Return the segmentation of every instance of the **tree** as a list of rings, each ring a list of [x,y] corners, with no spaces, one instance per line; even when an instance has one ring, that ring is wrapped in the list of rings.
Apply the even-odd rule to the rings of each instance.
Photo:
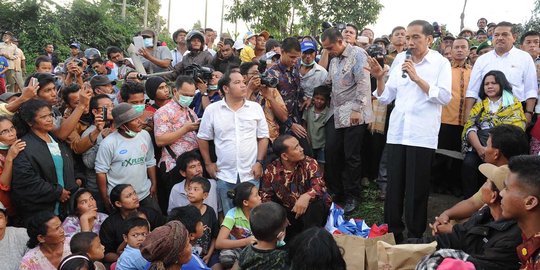
[[[533,8],[532,14],[530,19],[524,26],[524,30],[526,31],[530,30],[534,30],[538,31],[540,28],[540,0],[536,0],[535,3],[534,10]]]
[[[375,22],[382,7],[379,0],[276,0],[272,1],[262,0],[235,0],[232,6],[228,7],[230,12],[225,16],[227,20],[233,22],[239,19],[249,22],[254,31],[258,31],[267,30],[275,36],[279,38],[293,35],[306,34],[317,35],[320,31],[321,23],[325,21],[351,23],[356,25],[360,30],[370,23]]]
[[[131,37],[141,29],[135,18],[129,16],[123,21],[109,1],[97,1],[93,3],[83,0],[74,0],[68,7],[63,7],[50,2],[34,0],[9,0],[0,2],[0,25],[3,29],[13,32],[19,40],[21,49],[26,53],[28,71],[33,71],[33,61],[42,51],[45,44],[52,43],[60,55],[61,59],[65,59],[69,54],[69,45],[72,41],[81,43],[82,49],[93,47],[98,49],[103,53],[108,46],[114,45],[125,49],[131,42]]]

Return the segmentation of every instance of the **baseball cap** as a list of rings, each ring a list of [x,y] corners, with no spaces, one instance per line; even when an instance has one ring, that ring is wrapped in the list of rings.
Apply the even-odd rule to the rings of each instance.
[[[492,164],[486,163],[479,165],[479,169],[481,173],[494,183],[498,190],[501,191],[504,189],[505,185],[504,186],[504,181],[507,177],[510,171],[507,165],[505,165],[498,167]]]
[[[245,45],[243,41],[239,39],[237,40],[236,40],[233,46],[234,49],[237,50],[243,49]]]
[[[478,45],[477,49],[476,50],[477,53],[479,53],[482,49],[487,48],[492,46],[492,42],[489,40],[487,40]]]
[[[69,47],[71,48],[75,48],[80,49],[80,44],[76,42],[72,42],[74,43],[71,43]]]
[[[256,34],[250,31],[248,31],[244,36],[243,40],[244,42],[252,37],[256,36]]]
[[[301,52],[303,53],[310,50],[317,51],[317,47],[315,43],[313,41],[309,41],[309,40],[307,41],[303,41],[301,44]]]
[[[264,30],[258,34],[258,36],[262,36],[266,39],[264,40],[268,40],[270,36],[269,32],[265,30]]]
[[[447,35],[443,37],[443,41],[446,40],[455,40],[455,37],[450,33],[447,34]]]

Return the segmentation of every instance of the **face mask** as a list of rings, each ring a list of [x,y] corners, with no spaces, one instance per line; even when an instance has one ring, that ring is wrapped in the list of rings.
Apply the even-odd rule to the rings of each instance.
[[[177,101],[179,105],[185,108],[189,107],[189,106],[192,102],[194,98],[195,97],[192,97],[180,95]]]
[[[301,60],[301,65],[308,67],[314,66],[315,62],[316,61],[311,62],[313,63],[307,64]]]
[[[113,101],[115,101],[117,96],[116,94],[107,94],[108,97]]]
[[[286,245],[285,241],[284,240],[285,235],[285,231],[283,231],[279,233],[277,237],[278,240],[276,244],[276,247],[282,247]]]
[[[0,142],[0,150],[8,150],[10,147],[11,146]]]
[[[146,48],[150,48],[154,46],[153,42],[153,38],[145,38],[144,41],[144,45]]]
[[[144,111],[145,107],[145,105],[143,104],[138,104],[136,105],[132,105],[132,106],[137,113],[142,113]]]
[[[139,133],[130,130],[124,125],[126,135],[132,138],[133,138]]]
[[[218,89],[218,85],[209,85],[208,88],[208,90],[213,90],[211,91],[216,90]]]

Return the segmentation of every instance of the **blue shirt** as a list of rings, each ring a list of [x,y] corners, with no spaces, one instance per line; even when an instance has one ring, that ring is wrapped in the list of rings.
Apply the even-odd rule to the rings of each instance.
[[[57,175],[58,184],[63,188],[64,187],[63,170],[64,166],[63,165],[63,160],[61,151],[59,147],[59,144],[50,136],[48,137],[51,139],[51,143],[47,143],[50,153],[54,163],[56,175]],[[55,214],[58,215],[59,213],[59,203],[57,202],[55,206]]]
[[[0,56],[0,72],[1,72],[9,66],[8,63],[7,59],[3,56]],[[5,73],[1,74],[0,73],[0,78],[5,78]]]
[[[210,268],[200,259],[198,255],[194,254],[193,253],[189,262],[183,265],[182,265],[181,269],[184,270],[210,270]]]
[[[133,248],[128,245],[127,244],[123,252],[120,256],[117,262],[116,270],[145,270],[150,263],[144,258],[138,248]]]
[[[204,109],[202,105],[202,94],[199,92],[197,92],[190,106],[195,112],[199,118],[202,118],[204,111]],[[210,97],[209,95],[210,103],[213,103],[222,99],[218,92],[217,91]]]

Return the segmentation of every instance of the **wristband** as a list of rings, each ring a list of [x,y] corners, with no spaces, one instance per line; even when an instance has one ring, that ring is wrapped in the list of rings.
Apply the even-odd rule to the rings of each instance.
[[[262,167],[263,163],[263,160],[256,160],[256,163],[260,163]]]

